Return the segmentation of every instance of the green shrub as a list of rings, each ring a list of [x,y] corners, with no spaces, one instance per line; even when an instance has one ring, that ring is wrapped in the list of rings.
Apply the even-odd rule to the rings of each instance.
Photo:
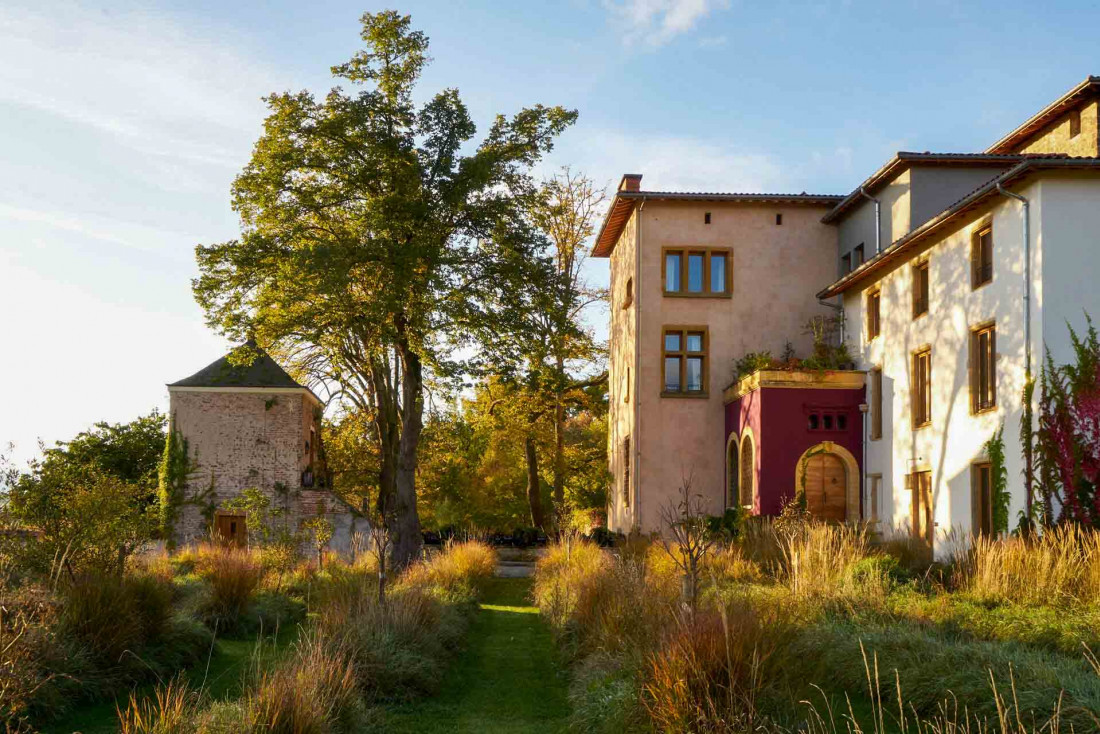
[[[775,361],[769,351],[761,351],[759,352],[750,352],[735,361],[733,372],[733,381],[736,382],[742,378],[761,370],[768,369]]]
[[[715,539],[727,543],[734,541],[740,536],[743,522],[744,510],[739,506],[734,506],[726,509],[722,515],[707,517],[707,532]]]

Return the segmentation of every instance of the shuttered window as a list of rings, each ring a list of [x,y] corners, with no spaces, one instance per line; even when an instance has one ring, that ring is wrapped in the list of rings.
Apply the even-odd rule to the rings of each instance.
[[[987,226],[979,230],[973,237],[971,254],[972,268],[972,288],[977,288],[992,281],[993,275],[993,236],[992,227]]]
[[[972,331],[970,339],[970,392],[972,413],[993,409],[996,405],[996,335],[994,326],[990,325]]]
[[[912,407],[912,420],[914,428],[930,424],[932,419],[931,402],[931,349],[927,348],[914,353],[912,361],[912,386],[913,390]]]
[[[876,289],[870,292],[867,298],[867,321],[868,341],[872,340],[879,336],[881,331],[881,291]]]
[[[913,319],[921,316],[928,312],[929,308],[929,292],[930,288],[929,277],[929,263],[927,261],[917,264],[913,269]]]
[[[993,535],[992,509],[992,466],[988,461],[971,465],[972,491],[972,532],[977,535]]]

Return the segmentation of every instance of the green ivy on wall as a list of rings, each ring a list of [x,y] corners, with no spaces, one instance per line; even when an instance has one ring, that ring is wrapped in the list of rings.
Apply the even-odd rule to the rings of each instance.
[[[991,503],[993,531],[997,536],[1008,532],[1010,495],[1007,488],[1008,480],[1008,474],[1005,462],[1004,428],[1003,424],[986,444],[985,449],[991,465]]]
[[[158,517],[160,533],[169,546],[173,545],[174,529],[180,506],[183,504],[187,478],[193,469],[189,454],[188,442],[177,429],[170,426],[165,443],[165,447],[158,468]]]

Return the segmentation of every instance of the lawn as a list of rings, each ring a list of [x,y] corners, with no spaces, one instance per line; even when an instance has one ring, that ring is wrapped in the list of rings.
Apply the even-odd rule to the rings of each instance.
[[[440,695],[410,704],[390,707],[387,712],[386,730],[398,734],[431,734],[435,732],[497,732],[550,734],[565,730],[568,714],[566,676],[556,663],[552,633],[529,600],[531,584],[530,579],[493,579],[487,585],[464,650],[447,671]]]

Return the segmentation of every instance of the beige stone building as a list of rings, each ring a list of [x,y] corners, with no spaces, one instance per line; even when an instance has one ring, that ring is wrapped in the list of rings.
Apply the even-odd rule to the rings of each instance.
[[[278,511],[273,523],[294,533],[311,517],[324,516],[333,523],[334,535],[329,547],[337,551],[347,550],[355,533],[367,529],[366,521],[330,491],[321,435],[322,402],[312,391],[296,382],[267,353],[251,344],[255,357],[248,365],[233,365],[228,354],[191,376],[168,385],[170,400],[170,426],[186,443],[192,468],[175,525],[176,543],[188,543],[215,534],[234,544],[246,544],[252,531],[243,513],[226,505],[248,487],[262,490],[271,500],[271,509]]]
[[[703,493],[712,514],[723,511],[725,482],[723,390],[732,380],[733,360],[749,351],[769,350],[779,356],[788,341],[804,354],[811,343],[803,328],[811,317],[833,313],[813,298],[823,275],[836,267],[836,231],[820,220],[842,197],[805,195],[693,194],[641,190],[641,175],[625,175],[596,242],[593,256],[610,258],[611,282],[609,461],[614,480],[608,526],[617,530],[659,528],[659,508],[675,497],[682,482],[689,478],[694,491]]]
[[[606,215],[592,254],[609,259],[611,279],[609,464],[613,478],[608,510],[611,529],[660,529],[659,511],[688,475],[715,514],[735,502],[760,511],[759,491],[774,476],[795,476],[795,469],[768,463],[798,459],[764,445],[743,416],[768,421],[769,400],[819,432],[830,422],[819,446],[838,455],[827,475],[859,500],[845,513],[922,537],[937,554],[945,554],[952,530],[989,531],[989,465],[984,445],[1001,425],[1006,439],[1011,518],[1027,508],[1018,445],[1024,379],[1047,348],[1059,363],[1069,359],[1067,321],[1080,330],[1085,311],[1100,317],[1100,99],[1100,77],[1089,77],[984,151],[972,153],[899,153],[846,196],[726,194],[645,191],[638,175],[625,175]],[[732,361],[750,351],[769,350],[777,356],[788,340],[803,355],[810,347],[801,327],[812,316],[840,312],[857,373],[866,374],[861,406],[818,405],[781,379],[752,406],[741,405],[747,390],[730,385]],[[771,430],[772,446],[789,442],[794,431]],[[789,498],[794,486],[777,488]]]

